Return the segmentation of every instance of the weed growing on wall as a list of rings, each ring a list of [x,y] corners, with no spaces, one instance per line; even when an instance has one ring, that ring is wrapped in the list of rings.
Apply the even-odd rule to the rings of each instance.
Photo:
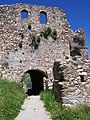
[[[76,43],[83,46],[85,45],[85,40],[82,38],[76,35],[75,35],[73,39],[75,43]]]
[[[53,30],[49,27],[47,28],[43,31],[42,30],[40,34],[41,38],[43,35],[46,40],[50,35],[55,41],[57,38],[57,34],[58,36],[56,29]]]

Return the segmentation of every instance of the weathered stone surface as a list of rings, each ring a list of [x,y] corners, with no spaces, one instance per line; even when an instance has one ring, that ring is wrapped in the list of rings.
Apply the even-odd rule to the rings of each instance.
[[[58,8],[39,6],[24,4],[17,4],[13,5],[1,5],[0,8],[0,76],[4,77],[10,80],[20,81],[22,77],[23,74],[28,70],[37,69],[42,71],[47,74],[48,78],[44,81],[44,87],[47,88],[52,88],[53,85],[56,92],[57,97],[58,95],[58,100],[64,104],[73,104],[75,105],[81,103],[86,103],[90,104],[90,92],[89,94],[90,88],[90,61],[87,60],[88,56],[88,51],[86,43],[85,32],[81,29],[76,30],[78,31],[73,32],[71,29],[66,17],[66,13],[62,10]],[[55,41],[50,35],[46,40],[43,36],[41,36],[41,32],[47,28],[49,27],[53,30],[55,29],[57,32],[57,37]],[[38,49],[34,49],[35,46],[30,45],[35,36],[37,40],[37,36],[39,36],[40,37],[40,41]],[[45,12],[47,19],[47,23],[45,24],[40,24],[40,14],[41,12]],[[24,19],[21,18],[21,12],[25,9],[28,13],[28,18]],[[76,42],[75,36],[77,36],[79,43]],[[27,29],[29,24],[31,24],[31,29]],[[80,40],[84,40],[83,45]],[[20,44],[22,44],[22,48],[21,49]],[[78,49],[79,51],[76,50]]]
[[[7,78],[9,78],[13,80],[20,80],[22,75],[26,70],[31,69],[40,69],[44,71],[51,71],[48,73],[52,74],[52,72],[53,64],[56,59],[60,59],[63,61],[69,60],[68,61],[69,63],[70,59],[70,42],[71,42],[73,46],[74,43],[73,38],[76,34],[84,38],[85,38],[85,35],[83,30],[81,29],[77,30],[74,34],[74,31],[73,33],[68,22],[66,18],[66,15],[64,11],[57,8],[41,6],[30,5],[24,4],[17,4],[13,5],[1,5],[0,8],[0,45],[1,45],[0,49],[0,53],[1,57],[0,62],[1,67],[0,68],[0,73]],[[48,27],[51,27],[51,29],[56,29],[58,33],[57,40],[55,41],[50,37],[48,37],[48,40],[43,37],[40,37],[41,41],[39,47],[39,49],[35,50],[34,49],[34,48],[30,46],[31,40],[33,36],[37,36],[41,34],[39,33]],[[40,24],[40,12],[42,12],[42,11],[46,13],[47,17],[47,24]],[[22,19],[21,17],[21,13],[23,10],[27,10],[28,14],[28,18],[26,19]],[[5,69],[5,66],[2,67],[3,64],[5,64],[8,63],[8,70]],[[19,44],[22,40],[22,49],[19,48]],[[31,30],[28,29],[28,25],[31,24]],[[61,66],[63,67],[59,69],[64,69],[65,66]],[[82,56],[85,52],[85,50],[84,48]],[[51,75],[53,79],[53,77],[51,74],[50,77]],[[86,41],[85,44],[86,46]],[[86,55],[87,57],[87,52]],[[13,77],[12,75],[13,73]]]
[[[62,100],[63,101],[59,101],[63,104],[67,106],[70,106],[75,105],[73,106],[80,104],[89,104],[90,106],[90,91],[89,93],[90,89],[90,73],[89,75],[90,70],[88,69],[86,69],[90,66],[90,62],[88,59],[87,63],[84,61],[79,59],[76,60],[78,61],[76,61],[72,62],[72,60],[67,64],[67,60],[65,64],[68,66],[64,69],[62,70],[57,68],[61,68],[59,67],[64,64],[62,63],[61,65],[61,60],[60,62],[59,60],[55,62],[53,70],[54,78],[55,80],[57,77],[57,81],[58,82],[54,83],[54,90],[58,99]],[[61,71],[64,77],[63,81],[61,81],[62,80],[61,77],[60,79]],[[62,88],[57,87],[57,84],[62,86]],[[74,62],[75,62],[77,63],[75,64]],[[61,82],[61,84],[60,84],[60,80]],[[85,65],[87,64],[87,66]]]
[[[19,81],[21,78],[24,72],[30,69],[39,69],[44,71],[45,72],[47,71],[49,78],[49,79],[53,79],[52,70],[54,61],[57,59],[62,58],[63,61],[65,61],[65,55],[70,56],[69,45],[69,40],[71,37],[71,31],[69,23],[67,22],[66,15],[64,11],[57,8],[41,6],[30,5],[24,4],[17,4],[15,5],[6,5],[0,6],[0,42],[1,47],[0,52],[1,57],[0,61],[1,69],[0,67],[0,72],[4,78],[5,77],[14,80]],[[34,51],[34,47],[30,46],[32,37],[35,36],[40,36],[40,32],[47,28],[47,27],[51,27],[52,31],[54,29],[56,29],[57,33],[57,40],[55,41],[52,37],[48,37],[48,39],[43,38],[45,37],[40,37],[41,41],[38,49]],[[40,24],[40,12],[42,12],[42,11],[46,13],[47,17],[47,24]],[[21,16],[21,11],[23,10],[27,10],[28,12],[28,18],[26,19],[22,19]],[[22,42],[22,48],[19,48],[19,43]],[[28,29],[28,25],[31,24],[31,30]],[[8,63],[8,69],[6,69],[6,66],[2,66]]]

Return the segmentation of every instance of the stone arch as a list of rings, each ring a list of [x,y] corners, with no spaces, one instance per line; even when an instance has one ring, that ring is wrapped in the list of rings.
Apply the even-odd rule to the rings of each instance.
[[[40,14],[40,24],[47,24],[47,13],[45,11],[41,11]]]
[[[30,95],[37,95],[42,91],[44,90],[44,82],[43,78],[45,77],[48,78],[47,73],[44,72],[44,71],[37,69],[30,69],[32,70],[28,70],[23,74],[29,73],[31,78],[32,84],[32,89],[28,89],[27,94]]]
[[[28,11],[25,9],[21,11],[21,18],[24,19],[28,19]]]

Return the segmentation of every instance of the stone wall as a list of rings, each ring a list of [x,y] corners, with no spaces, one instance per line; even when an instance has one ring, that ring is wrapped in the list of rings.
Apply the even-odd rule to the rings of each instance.
[[[85,33],[83,29],[80,28],[74,32],[73,35],[73,40],[71,40],[69,41],[70,47],[70,54],[72,57],[77,55],[81,56],[83,60],[88,59],[88,51],[86,42],[86,38]]]
[[[72,39],[70,26],[68,22],[67,23],[66,15],[64,11],[59,9],[60,8],[55,8],[42,6],[38,6],[23,4],[17,4],[15,5],[1,5],[0,8],[0,42],[1,47],[0,52],[1,56],[0,65],[0,72],[2,76],[11,80],[16,80],[16,81],[20,80],[24,72],[28,70],[29,69],[39,69],[44,71],[48,73],[49,79],[51,79],[53,78],[52,71],[53,64],[56,59],[62,58],[63,61],[67,55],[70,56],[69,44],[69,40]],[[38,49],[36,50],[34,50],[30,45],[30,41],[31,43],[32,36],[40,36],[40,32],[46,28],[50,26],[53,31],[55,28],[58,34],[57,39],[56,41],[49,37],[46,40],[44,37],[40,37],[41,41]],[[47,24],[40,24],[40,12],[43,12],[41,11],[46,12],[47,16]],[[22,10],[27,10],[28,12],[28,17],[27,19],[23,19],[21,18],[21,14]],[[19,43],[22,42],[22,49],[19,48]],[[28,26],[30,24],[31,24],[31,28],[29,31]]]
[[[17,4],[13,5],[1,5],[0,8],[0,75],[10,80],[20,81],[25,71],[32,69],[38,69],[47,72],[50,84],[53,79],[53,76],[52,71],[53,65],[56,60],[61,58],[61,61],[66,61],[66,59],[70,57],[70,42],[73,43],[73,38],[75,34],[71,29],[66,17],[66,13],[62,10],[58,8],[39,6],[24,4]],[[46,40],[45,38],[40,36],[41,31],[45,31],[44,30],[49,27],[53,30],[55,29],[57,32],[57,38],[55,41],[50,35]],[[39,36],[41,40],[38,49],[35,50],[31,45],[32,40],[33,36],[35,37]],[[46,13],[47,20],[47,24],[40,24],[40,13],[42,12]],[[21,12],[25,9],[28,13],[28,18],[24,19],[21,18]],[[82,56],[85,55],[84,59],[87,59],[87,48],[85,51],[86,42],[85,45],[81,52],[83,51]],[[18,47],[21,42],[22,44],[22,48]],[[31,25],[31,29],[28,29],[28,25]],[[83,32],[82,37],[84,34]]]
[[[81,58],[78,58],[77,60],[77,57],[73,59],[76,59],[76,60],[69,59],[65,62],[62,63],[61,61],[56,61],[54,64],[53,70],[54,80],[55,78],[54,85],[54,90],[57,96],[57,94],[58,94],[57,98],[62,99],[62,101],[58,100],[63,103],[61,104],[70,105],[86,104],[90,105],[90,91],[89,93],[90,89],[90,61],[86,60],[81,60]],[[55,87],[58,86],[60,87]]]

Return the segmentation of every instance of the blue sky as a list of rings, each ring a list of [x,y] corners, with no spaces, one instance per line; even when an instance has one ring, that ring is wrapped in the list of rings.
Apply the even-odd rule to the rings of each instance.
[[[84,29],[86,34],[87,44],[89,52],[89,59],[90,57],[90,0],[0,0],[0,4],[8,4],[23,3],[34,4],[38,5],[42,5],[49,6],[58,7],[64,10],[65,10],[67,17],[68,20],[70,24],[72,29],[73,29],[73,31],[77,30],[78,28],[82,28]]]

